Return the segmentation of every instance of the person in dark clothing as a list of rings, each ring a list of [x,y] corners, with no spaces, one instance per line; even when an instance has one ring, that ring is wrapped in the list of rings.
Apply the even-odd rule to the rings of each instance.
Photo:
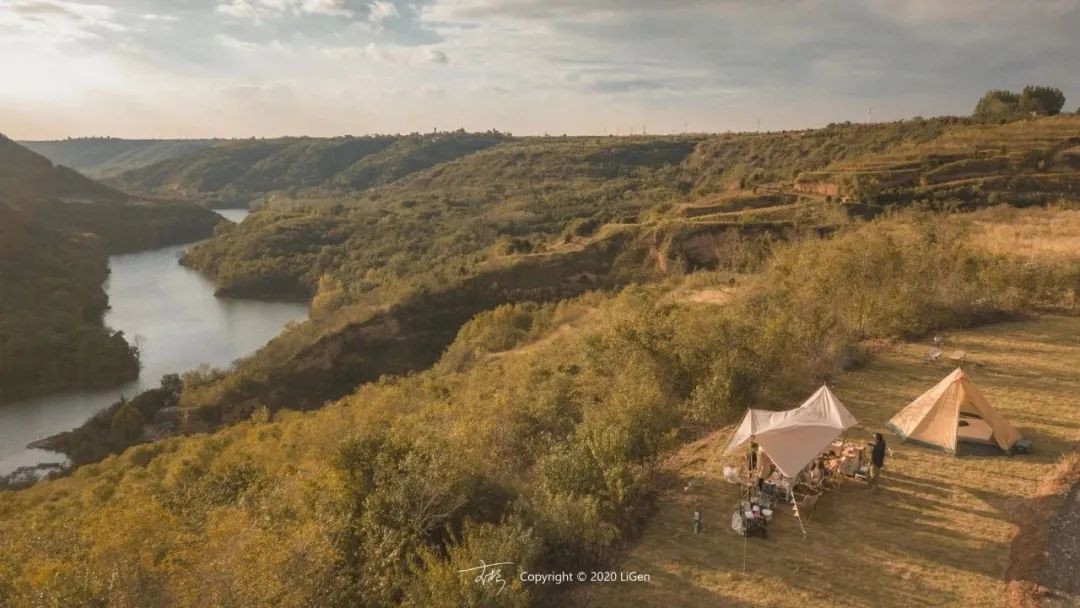
[[[755,480],[759,493],[763,489],[764,481],[763,477],[758,469],[759,461],[759,447],[757,443],[752,440],[747,458],[748,472],[751,478]]]
[[[887,449],[886,443],[881,433],[874,433],[875,442],[871,447],[871,460],[869,468],[869,485],[876,489],[879,481],[881,470],[884,466]]]

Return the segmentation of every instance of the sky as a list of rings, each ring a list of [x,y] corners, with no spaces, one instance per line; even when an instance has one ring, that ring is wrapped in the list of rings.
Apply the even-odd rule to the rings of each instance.
[[[93,136],[177,138],[392,133],[453,129],[510,131],[515,134],[624,134],[803,128],[838,122],[968,113],[985,90],[1044,83],[1064,89],[1069,112],[1080,104],[1080,0],[199,0],[0,0],[0,132],[22,140]]]

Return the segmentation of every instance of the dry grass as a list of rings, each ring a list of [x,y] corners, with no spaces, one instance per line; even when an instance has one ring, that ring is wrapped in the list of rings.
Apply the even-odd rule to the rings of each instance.
[[[1074,448],[1080,426],[1080,395],[1077,385],[1080,362],[1080,318],[1046,317],[1039,320],[990,326],[949,336],[949,346],[970,352],[969,373],[993,404],[1036,444],[1034,455],[1011,457],[952,457],[926,448],[899,443],[892,434],[886,433],[894,453],[886,468],[880,493],[871,493],[859,482],[849,482],[821,499],[804,540],[794,520],[785,512],[777,513],[768,540],[750,539],[746,544],[747,571],[743,574],[744,541],[728,528],[739,490],[723,481],[721,452],[728,436],[725,431],[684,447],[666,466],[680,481],[661,497],[659,508],[634,546],[628,550],[614,569],[650,573],[649,584],[619,583],[578,588],[571,598],[584,605],[607,607],[648,606],[776,606],[780,607],[956,605],[995,606],[1008,603],[1007,568],[1018,515],[1038,495],[1039,482],[1052,474],[1062,453]],[[950,371],[950,366],[924,363],[925,345],[909,344],[885,351],[865,368],[839,377],[833,389],[863,423],[848,435],[861,440],[881,429],[888,418]],[[697,508],[705,515],[706,531],[702,536],[691,535],[692,512]]]
[[[1080,209],[1015,209],[999,208],[973,214],[972,220],[975,231],[974,243],[993,253],[1023,255],[1032,257],[1045,256],[1064,258],[1074,258],[1080,250]]]

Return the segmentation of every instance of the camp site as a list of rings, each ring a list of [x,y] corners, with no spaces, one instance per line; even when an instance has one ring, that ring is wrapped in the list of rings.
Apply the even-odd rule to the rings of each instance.
[[[786,411],[749,410],[737,426],[725,428],[684,448],[665,464],[672,478],[655,517],[618,568],[653,572],[653,585],[630,594],[615,587],[583,591],[590,606],[799,606],[954,605],[1072,606],[1048,588],[1075,589],[1080,572],[1076,560],[1077,491],[1064,500],[1055,495],[1076,482],[1080,468],[1073,458],[1062,462],[1060,456],[1074,448],[1080,395],[1059,390],[1075,384],[1080,353],[1080,320],[1048,317],[954,333],[949,340],[968,349],[970,359],[959,369],[950,360],[927,361],[925,343],[912,343],[889,349],[864,368],[841,375],[797,407]],[[866,461],[874,432],[882,433],[890,450],[876,490],[867,483]],[[759,451],[757,472],[772,470],[759,491],[757,475],[747,469],[748,446],[755,440]],[[823,483],[818,472],[823,461],[827,472]],[[694,511],[703,513],[697,526]]]
[[[1080,608],[1080,0],[0,0],[0,608]]]

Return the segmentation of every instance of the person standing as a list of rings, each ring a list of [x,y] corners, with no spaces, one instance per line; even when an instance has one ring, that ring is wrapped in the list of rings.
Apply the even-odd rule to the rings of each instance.
[[[875,442],[871,447],[871,455],[868,481],[871,488],[877,490],[880,478],[881,470],[884,466],[887,449],[886,443],[881,433],[874,433]]]

